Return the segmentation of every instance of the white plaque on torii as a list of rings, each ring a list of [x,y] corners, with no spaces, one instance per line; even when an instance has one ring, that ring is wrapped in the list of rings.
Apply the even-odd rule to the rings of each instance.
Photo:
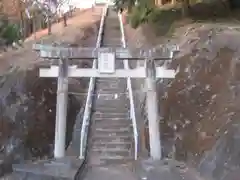
[[[98,67],[99,73],[104,74],[111,74],[115,73],[115,53],[107,52],[99,52],[98,59]]]

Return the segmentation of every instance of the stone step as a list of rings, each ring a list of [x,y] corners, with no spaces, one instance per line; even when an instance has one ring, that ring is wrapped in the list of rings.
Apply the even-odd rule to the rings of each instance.
[[[103,43],[104,47],[106,46],[117,47],[121,47],[121,38],[120,36],[118,40],[116,40],[109,38],[104,38],[102,41],[102,45]]]
[[[92,165],[97,166],[99,165],[99,167],[104,167],[117,165],[117,166],[121,165],[120,166],[126,165],[126,166],[132,162],[133,160],[133,158],[129,157],[128,158],[118,159],[100,159],[100,164],[94,164]]]
[[[105,154],[99,155],[99,153],[95,152],[90,153],[93,155],[91,156],[97,156],[99,159],[104,160],[122,160],[133,159],[129,156],[125,156],[117,155],[106,155],[108,154],[103,155]]]
[[[116,25],[112,24],[114,25],[109,25],[105,26],[105,32],[107,32],[109,33],[104,36],[107,37],[112,37],[113,38],[117,36],[113,36],[116,35],[118,36],[116,37],[121,37],[120,26]]]
[[[122,86],[126,86],[126,83],[124,82],[110,82],[104,81],[106,82],[100,82],[96,83],[96,88],[99,89],[119,89],[117,88],[125,89],[125,87],[123,88]]]
[[[119,79],[115,79],[117,78],[111,79],[107,78],[109,79],[107,80],[104,78],[98,78],[96,81],[97,84],[107,84],[111,83],[109,84],[114,83],[116,84],[117,82],[117,84],[122,82],[123,81],[124,82],[126,80],[122,79],[121,80]],[[121,64],[123,63],[118,63]]]
[[[96,83],[96,87],[95,85],[96,90],[100,90],[103,91],[105,90],[114,92],[118,92],[118,91],[122,92],[124,90],[126,91],[127,90],[127,86],[126,82],[115,83],[109,82],[110,83],[104,82],[106,83]]]
[[[117,92],[122,93],[126,92],[124,93],[128,93],[127,88],[127,87],[126,83],[123,83],[119,84],[121,83],[116,84],[112,83],[106,84],[108,83],[103,84],[105,83],[101,83],[96,84],[96,88],[95,86],[97,92],[106,92],[106,91],[111,93],[115,93]]]
[[[99,154],[96,154],[96,155],[92,152],[90,157],[88,161],[89,164],[94,165],[104,166],[109,165],[119,164],[123,165],[121,164],[126,164],[130,161],[134,159],[133,158],[129,156],[125,157],[126,156],[102,156],[104,155],[99,156]]]
[[[107,37],[103,38],[102,44],[103,42],[104,46],[106,44],[112,44],[121,46],[121,36],[118,37],[118,36],[119,35],[115,33],[114,33],[116,37],[117,35],[117,37],[113,38],[109,37],[111,36]]]
[[[109,35],[108,33],[104,38],[103,36],[103,41],[102,41],[104,45],[104,42],[109,41],[113,42],[112,45],[116,46],[117,44],[120,48],[121,46],[121,34],[116,31],[111,31],[110,33],[109,31]]]
[[[117,16],[116,12],[110,11],[108,11],[108,16],[106,16],[106,19],[112,23],[113,24],[118,24],[119,26],[118,18],[118,14]],[[109,24],[111,23],[106,23]]]
[[[121,81],[125,82],[127,80],[124,78],[120,78],[111,77],[107,78],[96,78],[96,83],[106,83],[104,82],[110,83],[108,82],[116,83],[123,82]],[[124,65],[123,64],[123,61],[121,60],[116,60],[115,63],[120,64]]]
[[[121,27],[114,25],[110,26],[105,26],[106,30],[105,28],[105,32],[107,32],[107,35],[106,33],[104,37],[103,35],[103,38],[108,37],[112,37],[110,38],[115,39],[117,36],[120,40],[121,39],[121,35],[120,28]]]
[[[115,150],[116,151],[112,151],[106,150],[108,151],[103,150],[99,150],[95,149],[97,150],[92,149],[90,152],[91,154],[95,153],[94,154],[98,155],[99,159],[103,160],[112,159],[121,159],[119,158],[123,159],[122,158],[126,159],[124,158],[130,159],[132,152],[131,152],[127,150],[123,151],[119,151]]]
[[[118,117],[104,118],[99,117],[101,118],[97,117],[96,117],[95,116],[94,121],[103,121],[107,120],[116,121],[127,121],[131,122],[132,121],[128,118],[123,118],[119,117],[121,118]]]
[[[98,109],[115,109],[117,110],[119,108],[124,108],[129,110],[130,104],[128,98],[124,97],[120,99],[109,99],[112,97],[96,97],[95,100],[95,102],[93,102],[93,108]]]
[[[95,101],[93,105],[95,107],[111,107],[115,108],[122,107],[129,107],[129,102],[128,98],[124,97],[125,96],[120,96],[120,97],[116,95],[115,97],[107,96],[108,97],[99,96],[101,97],[97,97],[96,96]],[[114,98],[119,98],[117,99],[112,99]]]
[[[120,44],[116,43],[117,41],[117,40],[121,42],[121,38],[121,33],[116,29],[109,30],[109,28],[116,28],[114,26],[112,27],[108,27],[108,29],[104,32],[106,32],[108,33],[103,36],[103,40],[108,39],[116,40],[114,44],[113,42],[113,45],[117,45],[121,46],[121,43]]]
[[[118,145],[126,144],[130,144],[132,142],[131,138],[130,138],[126,139],[128,138],[122,139],[121,138],[119,139],[120,138],[117,139],[113,137],[111,138],[112,137],[108,138],[101,138],[103,139],[96,138],[93,136],[92,135],[91,142],[92,146],[100,144],[105,144],[109,145],[113,144],[117,145],[120,144]],[[110,142],[109,140],[110,138]]]
[[[123,123],[124,122],[119,123],[113,122],[107,122],[109,123],[101,122],[101,123],[98,121],[96,121],[93,126],[93,128],[97,128],[95,127],[100,128],[121,128],[125,127],[128,128],[132,128],[132,124],[128,123],[129,122]]]
[[[36,162],[29,161],[25,161],[24,164],[13,164],[13,172],[14,170],[13,179],[11,180],[65,180],[76,179],[74,178],[80,167],[81,165],[82,167],[83,161],[73,156],[71,157],[66,157],[58,159],[53,159],[34,161]],[[3,178],[6,180],[8,179]]]
[[[107,46],[103,43],[107,43],[111,42],[111,44],[109,44],[113,47],[120,48],[122,48],[122,38],[121,34],[115,31],[111,31],[111,32],[109,31],[108,33],[102,40],[103,47]]]
[[[126,135],[124,136],[118,136],[120,135],[115,136],[111,136],[101,135],[102,136],[98,135],[97,136],[93,136],[92,139],[93,144],[95,142],[100,142],[105,141],[103,142],[107,141],[120,142],[118,141],[123,142],[131,140],[131,136]]]
[[[108,120],[104,119],[106,120],[98,121],[100,120],[94,121],[94,125],[95,127],[93,128],[118,128],[116,127],[121,128],[126,127],[124,128],[130,127],[128,128],[132,127],[131,121],[120,121]]]
[[[121,37],[120,27],[115,25],[110,25],[112,26],[106,26],[105,32],[109,32],[105,35],[105,37],[109,37],[113,38],[113,39],[117,37]]]
[[[119,78],[97,78],[95,82],[98,83],[105,83],[105,82],[109,83],[110,82],[117,83],[125,79]]]
[[[124,127],[116,128],[118,127],[113,128],[115,127],[109,128],[102,128],[96,127],[95,130],[95,132],[100,133],[111,133],[109,134],[114,133],[118,133],[122,134],[120,133],[126,133],[124,134],[132,132],[132,127]]]
[[[110,99],[110,97],[98,97],[98,99],[96,99],[96,101],[93,105],[94,108],[103,109],[107,109],[105,110],[112,109],[118,110],[118,108],[122,108],[129,109],[130,105],[128,101],[130,101],[127,98],[119,100],[117,99]],[[126,113],[128,112],[127,110]],[[101,98],[103,99],[100,99]],[[99,102],[100,101],[102,102]]]
[[[95,132],[94,131],[93,136],[107,138],[105,137],[118,138],[124,138],[126,139],[128,137],[132,137],[133,135],[133,133],[131,132],[117,132],[111,133],[105,132],[101,132],[97,131],[99,132]]]
[[[129,101],[129,94],[123,91],[121,92],[104,91],[100,92],[95,93],[96,104],[97,103],[102,103],[100,102],[107,103],[103,101],[108,101],[108,103],[112,103],[114,104],[117,102],[115,101],[122,102]]]
[[[92,154],[93,153],[96,153],[97,154],[98,152],[100,159],[102,155],[103,156],[106,157],[104,156],[116,157],[114,156],[118,157],[119,156],[126,157],[130,156],[130,152],[131,153],[128,149],[124,149],[110,148],[95,148],[91,149]]]
[[[117,35],[117,37],[121,37],[120,26],[115,24],[111,24],[113,25],[106,25],[105,28],[105,32],[109,32],[104,36],[107,37],[112,37],[114,39],[115,36],[113,35]]]
[[[124,127],[120,128],[97,128],[95,129],[97,133],[99,130],[99,132],[103,132],[112,133],[117,132],[115,133],[120,132],[120,133],[123,132],[131,132],[132,128],[128,127]]]
[[[114,101],[116,102],[112,102],[110,103],[108,102],[112,100],[102,100],[106,102],[105,103],[99,104],[93,104],[93,109],[99,110],[103,111],[101,110],[106,110],[106,112],[108,112],[112,110],[112,111],[117,112],[118,112],[119,109],[120,111],[119,113],[123,113],[122,110],[125,110],[125,113],[129,113],[127,112],[129,111],[129,107],[130,107],[128,102],[125,102],[129,100],[126,99],[124,103],[123,101],[121,102],[120,100],[120,102],[117,100]]]
[[[106,87],[107,86],[100,87],[97,85],[96,84],[96,89],[95,89],[97,94],[108,95],[116,95],[114,94],[122,95],[126,95],[124,96],[128,95],[127,87],[126,89],[124,86],[122,87],[116,88],[118,87],[114,88]]]
[[[96,136],[103,137],[101,136],[106,137],[104,136],[113,137],[122,137],[127,136],[131,137],[132,136],[132,132],[130,130],[128,131],[118,132],[114,132],[100,131],[96,131],[92,134],[95,136]]]
[[[127,142],[129,141],[121,142],[123,141],[117,142],[116,141],[114,142],[105,141],[107,142],[102,141],[100,142],[95,141],[92,145],[92,148],[117,148],[126,149],[130,149],[132,145],[132,143],[131,141]]]
[[[103,43],[105,48],[106,47],[116,47],[116,46],[111,45],[114,43],[111,41],[105,41]],[[120,41],[116,44],[118,44],[117,47],[118,47],[119,45],[120,47],[121,42]]]
[[[104,107],[93,107],[92,111],[94,112],[105,113],[112,113],[116,112],[121,113],[128,113],[128,109],[125,107],[118,107],[118,109],[114,108]]]
[[[106,19],[108,22],[109,23],[105,24],[104,28],[110,28],[111,30],[114,29],[115,31],[115,29],[119,31],[120,34],[120,25],[118,21],[117,22],[115,18],[108,18]]]
[[[108,88],[110,89],[105,88],[107,89],[102,89],[96,88],[95,93],[96,94],[94,94],[97,99],[100,99],[105,98],[111,100],[119,100],[121,99],[126,100],[128,98],[129,94],[128,90],[124,88],[120,89],[121,88],[117,89],[112,89]]]
[[[117,162],[119,161],[117,160],[126,160],[124,161],[132,160],[132,157],[128,156],[130,157],[123,156],[117,155],[119,156],[111,156],[107,155],[109,156],[105,155],[106,156],[101,155],[99,158],[102,160],[105,160],[112,163]]]
[[[115,47],[117,46],[121,47],[122,43],[121,42],[121,34],[118,32],[114,30],[112,30],[110,31],[106,30],[108,31],[106,31],[104,32],[109,32],[108,33],[104,35],[102,40],[102,44],[103,48],[105,46],[104,42],[106,42],[106,40],[113,40],[112,42],[114,43],[110,44]]]
[[[124,118],[129,119],[129,114],[127,113],[101,113],[95,112],[92,116],[93,120],[95,118],[100,118],[104,119],[108,120],[106,119],[116,118],[120,118],[120,119]]]
[[[128,90],[127,89],[127,88],[122,87],[124,88],[100,88],[96,87],[95,91],[96,97],[109,96],[115,97],[117,95],[117,97],[118,97],[122,96],[120,97],[126,96],[126,98],[129,94]],[[115,99],[117,98],[113,98]]]

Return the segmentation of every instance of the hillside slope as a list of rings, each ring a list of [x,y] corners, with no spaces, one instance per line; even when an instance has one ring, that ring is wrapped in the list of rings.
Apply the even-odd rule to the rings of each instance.
[[[240,33],[239,28],[222,24],[192,24],[178,29],[172,38],[158,38],[157,44],[155,39],[155,46],[159,43],[179,44],[180,51],[172,61],[168,63],[168,68],[181,69],[174,80],[166,80],[159,84],[159,102],[161,115],[165,118],[161,122],[161,131],[166,156],[187,162],[191,166],[197,168],[204,178],[208,178],[228,180],[235,180],[234,178],[239,177],[239,159],[240,147],[238,146],[240,134],[239,109],[240,105],[239,86],[239,77]],[[153,47],[153,35],[149,36],[150,29],[146,35],[146,27],[134,30],[127,26],[126,28],[129,39],[129,44],[131,48],[144,46]]]

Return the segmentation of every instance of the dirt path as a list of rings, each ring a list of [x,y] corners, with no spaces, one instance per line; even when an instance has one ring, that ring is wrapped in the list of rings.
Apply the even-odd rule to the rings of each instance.
[[[49,44],[53,43],[59,43],[63,42],[68,43],[74,43],[83,45],[90,42],[84,42],[84,38],[86,40],[89,35],[90,37],[93,30],[85,30],[91,28],[97,28],[96,24],[100,19],[101,12],[102,8],[100,7],[96,7],[93,12],[92,9],[86,10],[82,12],[76,12],[72,18],[68,20],[68,26],[64,28],[62,23],[54,24],[52,28],[52,35],[48,36],[47,33],[47,29],[40,31],[36,33],[37,41],[38,42]],[[0,75],[7,72],[11,66],[23,68],[23,69],[28,68],[32,64],[36,64],[38,59],[40,60],[36,53],[32,49],[32,44],[36,42],[34,39],[34,34],[24,41],[24,47],[20,49],[16,50],[10,50],[1,54],[0,55]]]

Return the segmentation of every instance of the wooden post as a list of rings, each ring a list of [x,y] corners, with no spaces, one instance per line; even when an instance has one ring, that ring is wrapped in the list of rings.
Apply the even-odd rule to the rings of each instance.
[[[147,92],[147,107],[148,117],[149,131],[150,151],[151,158],[155,160],[160,160],[162,156],[160,138],[159,126],[158,115],[158,104],[157,100],[156,83],[155,81],[156,77],[155,67],[154,60],[147,60],[146,63],[146,71],[147,76],[146,80]]]
[[[67,113],[68,93],[68,59],[63,59],[63,58],[59,60],[59,74],[58,78],[57,97],[56,115],[55,134],[55,139],[54,154],[54,158],[63,158],[65,155],[65,149],[66,129],[66,123]]]
[[[177,0],[172,0],[171,3],[172,5],[176,5],[177,4]]]
[[[63,15],[63,23],[64,27],[67,27],[67,14],[65,12]]]
[[[37,38],[37,22],[36,17],[36,13],[34,10],[32,19],[33,25],[34,39],[35,41]]]
[[[190,5],[190,0],[183,0],[182,3],[182,13],[183,17],[185,17],[189,15]]]
[[[158,6],[162,6],[163,4],[162,0],[155,0],[155,5]]]
[[[48,31],[48,35],[51,35],[52,33],[52,27],[50,26],[52,26],[51,22],[51,18],[50,15],[47,15],[47,25]]]

